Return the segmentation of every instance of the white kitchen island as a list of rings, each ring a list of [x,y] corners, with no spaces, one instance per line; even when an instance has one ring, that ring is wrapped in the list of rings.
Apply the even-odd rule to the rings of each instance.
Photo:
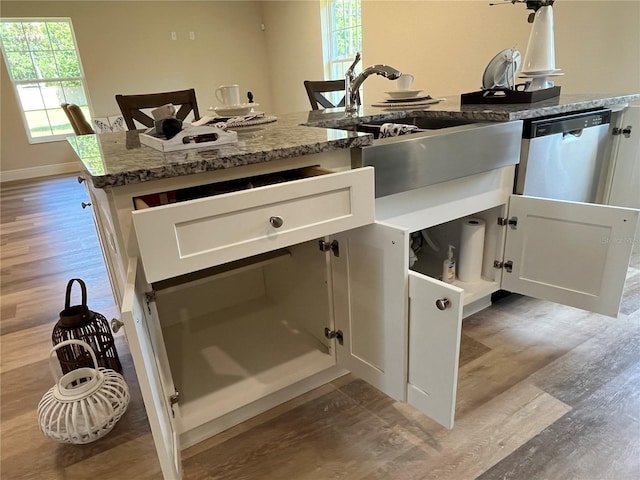
[[[76,137],[70,140],[81,159],[114,294],[118,302],[164,476],[170,480],[181,476],[180,450],[349,371],[361,377],[394,398],[408,402],[447,426],[453,425],[461,319],[463,315],[483,306],[484,298],[503,287],[504,269],[487,266],[478,292],[469,286],[444,284],[432,275],[429,266],[409,268],[409,237],[414,231],[449,227],[469,215],[481,215],[495,224],[488,248],[504,254],[513,181],[518,149],[502,152],[512,160],[497,168],[375,200],[373,167],[352,168],[351,151],[372,143],[371,136],[319,127],[343,126],[366,120],[395,120],[409,113],[366,111],[359,119],[343,118],[341,112],[317,112],[290,116],[260,130],[241,132],[239,144],[165,155],[136,143],[136,133]],[[617,260],[606,272],[608,281],[624,277],[628,253],[614,238],[634,234],[638,211],[585,205],[605,212],[609,227],[598,225],[588,235],[602,235],[598,255]],[[546,113],[525,107],[508,117],[439,104],[421,114],[472,116],[474,120],[512,121],[525,110],[538,117]],[[547,107],[585,109],[596,103],[618,106],[636,97],[597,98]],[[519,135],[509,132],[515,145],[519,144]],[[548,211],[533,216],[548,218]]]

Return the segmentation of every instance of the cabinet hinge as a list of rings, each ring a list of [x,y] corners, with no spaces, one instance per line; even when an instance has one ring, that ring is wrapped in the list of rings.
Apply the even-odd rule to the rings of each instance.
[[[172,415],[175,419],[175,412],[173,408],[174,405],[178,404],[180,399],[180,395],[178,391],[176,391],[173,395],[169,396],[169,403],[171,407]]]
[[[155,301],[156,299],[156,295],[155,291],[151,290],[153,291],[145,292],[145,299],[148,311],[151,313],[150,303]]]
[[[516,227],[518,222],[518,218],[517,217],[513,217],[509,219],[507,219],[503,217],[498,217],[497,224],[501,226],[503,226],[510,225],[514,230]]]
[[[331,339],[336,338],[339,344],[342,345],[344,341],[343,332],[340,330],[335,331],[325,327],[324,334],[327,339]]]
[[[498,260],[495,260],[493,265],[495,269],[500,269],[504,268],[507,272],[512,272],[513,265],[513,261],[502,262]]]
[[[627,138],[630,138],[632,129],[632,125],[631,127],[630,125],[625,128],[614,127],[612,130],[612,135],[615,136],[620,135],[624,135],[626,139]]]
[[[334,256],[339,257],[339,241],[335,240],[328,242],[324,240],[319,240],[319,249],[324,252],[331,251],[333,252]]]

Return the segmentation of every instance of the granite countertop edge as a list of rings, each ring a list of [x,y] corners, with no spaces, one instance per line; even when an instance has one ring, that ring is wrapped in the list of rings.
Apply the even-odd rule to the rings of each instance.
[[[500,104],[474,105],[460,105],[459,96],[448,97],[439,103],[421,109],[388,110],[367,106],[361,107],[357,117],[348,117],[339,109],[292,113],[279,117],[278,121],[265,127],[259,134],[239,132],[239,142],[214,148],[187,150],[179,152],[163,153],[146,146],[140,146],[136,132],[122,132],[118,134],[94,135],[96,141],[101,144],[102,156],[98,169],[78,154],[95,188],[114,187],[273,161],[337,150],[365,147],[372,144],[374,138],[369,134],[338,130],[332,130],[366,122],[396,121],[415,116],[494,122],[514,121],[592,109],[625,105],[640,98],[640,94],[575,94],[531,104],[504,105]],[[78,137],[71,137],[69,141],[78,153],[73,139]]]

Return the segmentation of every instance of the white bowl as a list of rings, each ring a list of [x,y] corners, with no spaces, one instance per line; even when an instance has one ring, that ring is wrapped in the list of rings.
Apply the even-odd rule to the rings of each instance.
[[[406,99],[415,97],[419,95],[423,90],[394,90],[396,91],[392,91],[384,92],[388,95],[393,99]]]
[[[229,106],[214,107],[214,111],[220,116],[229,117],[246,115],[251,112],[253,108],[260,105],[256,103],[247,103],[245,104],[241,104]]]

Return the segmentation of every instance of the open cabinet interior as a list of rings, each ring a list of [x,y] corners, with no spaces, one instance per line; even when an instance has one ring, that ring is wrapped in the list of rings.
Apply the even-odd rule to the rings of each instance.
[[[499,225],[498,219],[506,215],[506,205],[501,205],[474,214],[411,233],[410,254],[409,264],[411,270],[439,280],[443,280],[443,262],[447,258],[449,245],[453,246],[453,257],[456,263],[456,277],[452,284],[464,290],[464,304],[467,305],[500,289],[501,269],[495,268],[494,262],[502,258],[504,247],[504,226]],[[479,226],[483,223],[484,234],[480,236],[481,243],[466,241],[463,230],[470,221]],[[466,270],[480,271],[480,276],[467,277],[465,282],[458,278],[462,261],[466,263]],[[478,264],[476,269],[470,267]],[[477,224],[474,220],[481,220]]]
[[[228,265],[211,274],[172,285],[158,285],[156,289],[156,303],[175,388],[180,392],[181,433],[189,431],[334,365],[335,358],[324,335],[324,328],[329,326],[330,311],[325,253],[319,251],[317,242],[308,242]]]

